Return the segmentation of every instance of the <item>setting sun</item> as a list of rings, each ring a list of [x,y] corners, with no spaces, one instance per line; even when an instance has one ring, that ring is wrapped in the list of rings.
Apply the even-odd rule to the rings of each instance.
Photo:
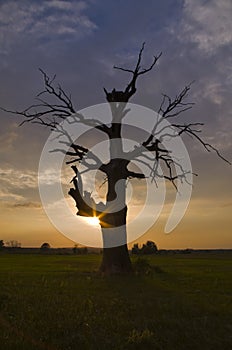
[[[91,225],[96,226],[100,224],[98,217],[89,217],[87,220],[87,222]]]

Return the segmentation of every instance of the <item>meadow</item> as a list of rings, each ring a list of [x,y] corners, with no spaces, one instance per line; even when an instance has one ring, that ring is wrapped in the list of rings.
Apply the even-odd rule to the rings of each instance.
[[[187,350],[209,349],[232,350],[232,252],[226,253],[200,253],[150,256],[145,258],[132,257],[137,274],[130,276],[103,276],[97,273],[101,255],[70,256],[54,255],[34,255],[0,254],[0,349],[9,350],[35,350],[118,349]]]

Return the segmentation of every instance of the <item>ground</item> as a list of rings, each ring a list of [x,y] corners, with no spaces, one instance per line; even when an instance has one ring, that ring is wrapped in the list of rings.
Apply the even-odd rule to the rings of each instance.
[[[128,277],[124,276],[102,277],[96,271],[102,257],[96,255],[77,256],[41,255],[12,255],[1,253],[0,261],[0,349],[15,350],[32,350],[119,349],[186,350],[215,349],[228,350],[232,348],[232,253],[198,253],[164,256],[152,256],[136,262],[137,257],[132,257],[139,274]]]

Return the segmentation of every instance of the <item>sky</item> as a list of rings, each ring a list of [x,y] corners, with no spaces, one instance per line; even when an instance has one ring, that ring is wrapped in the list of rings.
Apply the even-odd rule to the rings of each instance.
[[[142,42],[146,42],[143,59],[144,66],[149,65],[153,56],[162,51],[162,56],[154,70],[139,80],[137,92],[131,102],[156,110],[159,108],[163,93],[174,96],[187,84],[194,80],[189,98],[196,105],[181,118],[205,124],[202,134],[202,138],[219,149],[228,160],[232,161],[232,116],[231,103],[232,81],[232,4],[230,0],[187,0],[143,1],[135,0],[117,1],[109,0],[63,1],[59,0],[43,1],[4,1],[0,2],[0,106],[14,110],[20,110],[34,103],[34,98],[43,88],[43,81],[38,68],[41,68],[51,76],[55,74],[65,90],[72,93],[72,99],[77,111],[92,105],[106,102],[103,87],[109,90],[114,88],[123,89],[128,81],[128,75],[113,69],[114,64],[133,68]],[[44,212],[39,195],[38,184],[38,167],[41,153],[50,131],[35,125],[28,124],[18,128],[22,118],[0,111],[1,124],[0,129],[0,236],[4,241],[17,240],[24,246],[40,246],[44,241],[55,247],[73,246],[74,242],[68,239],[53,226]],[[214,154],[206,152],[202,146],[191,140],[185,140],[190,156],[193,169],[199,176],[194,178],[192,197],[187,211],[181,222],[171,234],[164,234],[164,227],[172,206],[173,189],[168,188],[169,195],[159,219],[153,227],[137,241],[142,242],[151,239],[156,242],[159,248],[169,249],[186,248],[232,248],[232,214],[232,194],[231,181],[232,167],[225,163]],[[88,235],[97,228],[89,225]],[[57,181],[53,173],[49,181]]]

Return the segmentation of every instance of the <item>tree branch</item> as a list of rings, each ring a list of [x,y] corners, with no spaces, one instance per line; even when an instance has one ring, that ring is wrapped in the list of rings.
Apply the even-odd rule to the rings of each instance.
[[[74,188],[71,188],[68,193],[75,201],[76,202],[76,206],[78,210],[77,215],[81,216],[90,217],[99,216],[103,213],[105,209],[105,205],[101,202],[97,204],[93,198],[91,196],[90,192],[86,191],[85,190],[83,194],[83,185],[81,175],[78,170],[76,166],[72,166],[72,170],[74,171],[75,175],[71,181],[74,185]]]
[[[178,166],[182,174],[189,174],[181,166],[181,164],[169,157],[170,151],[161,149],[159,145],[162,144],[165,139],[177,137],[181,135],[186,134],[194,138],[201,143],[208,152],[213,151],[223,160],[229,164],[232,164],[226,158],[222,156],[216,148],[210,144],[205,142],[199,135],[202,130],[198,128],[205,124],[197,122],[184,124],[173,122],[167,125],[165,124],[162,128],[162,122],[166,119],[171,119],[177,117],[182,113],[192,108],[195,103],[185,102],[185,100],[191,87],[192,83],[190,83],[173,99],[167,95],[163,94],[163,98],[159,110],[159,116],[153,128],[151,133],[145,141],[141,145],[136,147],[132,152],[131,150],[129,157],[135,158],[146,155],[144,153],[147,151],[153,152],[155,155],[156,162],[154,162],[153,170],[151,172],[151,176],[154,181],[154,176],[158,176],[158,167],[159,161],[162,161],[165,165],[169,173],[168,177],[167,175],[162,176],[172,182],[177,179],[177,177],[181,178],[181,174],[173,175],[173,171],[172,166]]]
[[[136,90],[136,83],[139,76],[145,74],[153,69],[153,68],[161,56],[162,54],[161,52],[158,56],[154,56],[151,65],[147,68],[141,68],[141,64],[142,56],[144,50],[145,44],[145,42],[144,42],[139,52],[137,61],[136,65],[134,69],[127,69],[122,67],[116,66],[112,67],[117,70],[133,74],[132,75],[132,77],[125,89],[124,91],[118,91],[114,89],[110,92],[108,92],[104,87],[104,91],[108,102],[128,102],[131,97],[135,94]]]
[[[145,175],[141,173],[137,173],[132,171],[128,171],[127,176],[127,178],[134,178],[143,179],[147,177]]]
[[[204,147],[208,152],[215,151],[219,158],[220,158],[227,163],[231,165],[232,163],[229,161],[224,157],[221,154],[216,147],[212,146],[211,144],[207,143],[195,133],[198,133],[202,131],[200,130],[196,130],[192,129],[192,126],[195,125],[202,125],[199,123],[191,123],[186,125],[176,124],[172,124],[178,129],[179,129],[178,135],[180,135],[184,133],[197,139]]]
[[[85,118],[81,113],[77,113],[74,107],[71,99],[71,95],[68,95],[60,85],[55,88],[54,83],[56,76],[55,74],[51,79],[42,69],[39,69],[43,77],[44,85],[44,90],[39,93],[36,98],[39,103],[34,104],[25,109],[21,111],[14,111],[4,108],[0,108],[2,110],[6,112],[24,117],[24,120],[20,124],[20,126],[28,122],[45,126],[55,130],[62,121],[66,120],[69,124],[80,123],[90,126],[105,133],[109,135],[110,131],[110,128],[99,120],[94,118]],[[53,98],[54,102],[47,100],[49,98]],[[41,96],[45,96],[45,98],[41,98]]]

